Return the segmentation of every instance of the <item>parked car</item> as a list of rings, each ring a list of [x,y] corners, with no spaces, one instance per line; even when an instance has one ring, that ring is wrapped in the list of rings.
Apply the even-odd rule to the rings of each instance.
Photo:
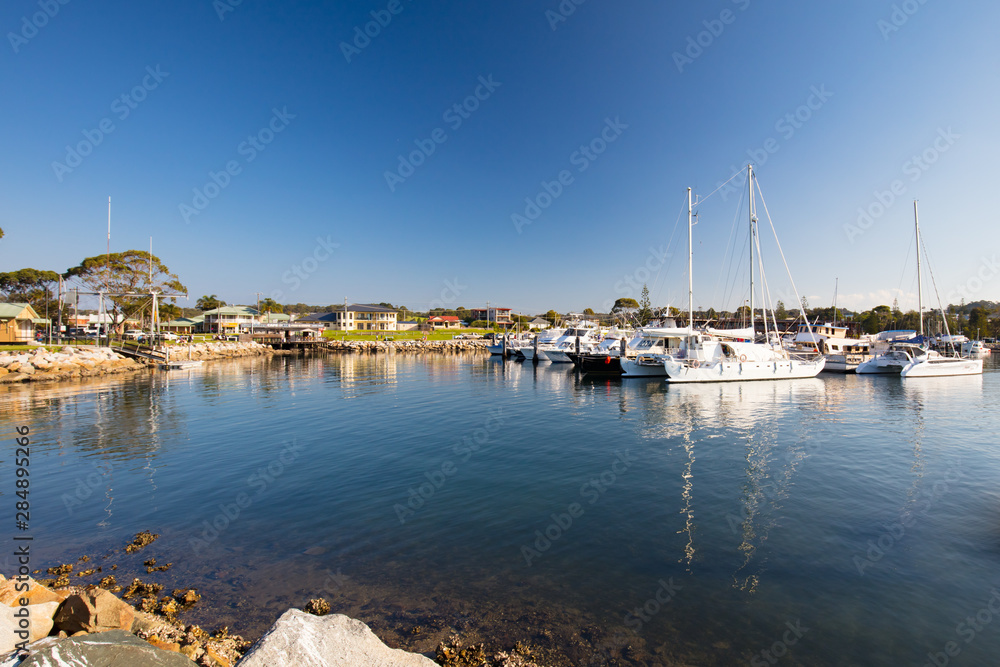
[[[140,340],[147,336],[146,332],[140,330],[128,330],[123,333],[123,338],[127,340]]]
[[[179,339],[178,335],[172,332],[161,332],[155,335],[156,340],[175,341]]]

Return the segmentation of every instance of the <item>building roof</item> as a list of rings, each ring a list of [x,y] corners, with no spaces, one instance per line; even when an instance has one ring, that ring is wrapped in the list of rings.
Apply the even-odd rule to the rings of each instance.
[[[29,304],[17,302],[5,302],[0,304],[0,318],[7,319],[37,319],[39,316]]]
[[[291,319],[289,315],[284,313],[275,313],[270,312],[266,313],[263,313],[264,322],[287,322]]]
[[[295,322],[330,322],[335,321],[337,316],[335,313],[328,312],[311,313],[298,318]]]
[[[191,327],[195,324],[190,319],[186,318],[179,318],[162,324],[161,326],[174,327]]]
[[[527,324],[545,324],[547,325],[551,323],[549,321],[542,318],[536,317]]]
[[[350,312],[374,312],[395,313],[399,312],[395,309],[371,304],[353,304],[346,309]]]
[[[429,322],[435,321],[452,322],[458,322],[462,320],[456,316],[435,316],[428,318]]]
[[[250,317],[255,317],[258,315],[258,311],[254,308],[246,306],[224,306],[219,308],[203,312],[201,316],[216,315],[242,315]]]

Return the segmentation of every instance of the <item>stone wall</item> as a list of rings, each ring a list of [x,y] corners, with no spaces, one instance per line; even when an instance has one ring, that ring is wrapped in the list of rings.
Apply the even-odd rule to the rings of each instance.
[[[143,369],[144,365],[114,352],[109,348],[76,348],[67,345],[56,352],[51,352],[42,347],[29,351],[0,351],[0,383],[9,383],[33,381],[51,381],[132,372]]]
[[[459,339],[439,340],[365,341],[356,340],[348,341],[330,340],[326,349],[341,352],[376,353],[436,352],[453,353],[475,351],[486,352],[490,341],[475,339],[471,340]]]

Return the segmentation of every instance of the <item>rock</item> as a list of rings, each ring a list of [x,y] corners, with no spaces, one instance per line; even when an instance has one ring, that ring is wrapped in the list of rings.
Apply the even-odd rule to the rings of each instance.
[[[19,626],[19,619],[13,615],[23,609],[27,609],[28,631],[27,641],[33,642],[45,637],[50,633],[53,627],[53,616],[61,603],[57,601],[31,603],[24,608],[17,604],[9,605],[0,603],[0,653],[6,653],[14,650],[17,643],[23,642],[26,638],[15,633],[25,630]]]
[[[340,614],[317,617],[296,609],[291,609],[282,615],[261,639],[251,648],[240,662],[238,667],[355,667],[361,665],[368,667],[435,667],[436,663],[422,655],[389,648],[362,622]]]
[[[180,653],[161,650],[123,630],[114,630],[99,634],[67,638],[49,637],[29,646],[29,657],[19,667],[48,667],[54,665],[87,665],[107,667],[191,667],[196,664]]]
[[[147,639],[147,642],[151,645],[159,649],[179,653],[181,647],[179,643],[173,642],[167,642],[157,637],[153,636]]]
[[[7,367],[8,372],[15,373],[13,372],[18,372],[22,365],[21,361],[14,361],[8,364]]]
[[[132,607],[118,598],[111,591],[95,588],[80,594],[71,595],[63,602],[54,619],[57,629],[63,630],[70,634],[83,630],[87,632],[98,633],[116,629],[130,630],[135,615]]]
[[[0,581],[0,602],[10,607],[18,606],[21,598],[26,598],[29,604],[37,604],[51,602],[61,603],[68,596],[68,592],[54,591],[40,584],[30,577],[27,580],[28,587],[27,591],[17,591],[19,582],[15,579],[4,580]],[[22,589],[24,582],[20,582]]]

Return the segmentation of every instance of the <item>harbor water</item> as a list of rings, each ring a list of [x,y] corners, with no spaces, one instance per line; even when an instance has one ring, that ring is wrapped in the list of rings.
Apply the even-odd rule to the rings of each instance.
[[[567,365],[524,364],[473,354],[411,356],[399,354],[259,358],[212,363],[201,368],[72,383],[0,387],[0,428],[5,446],[0,491],[10,515],[0,536],[13,545],[15,428],[30,428],[32,567],[44,568],[89,555],[92,568],[115,564],[119,584],[135,578],[197,588],[205,599],[189,613],[191,620],[257,636],[288,608],[324,596],[334,610],[365,620],[389,644],[427,652],[452,632],[500,643],[522,641],[563,664],[994,665],[1000,648],[1000,376],[992,358],[982,376],[914,379],[824,374],[816,379],[692,386],[580,375]],[[138,555],[120,551],[139,530],[161,535]],[[149,574],[141,563],[152,556],[170,569]],[[1,556],[3,573],[16,571],[14,556]],[[95,582],[111,569],[75,581]]]

